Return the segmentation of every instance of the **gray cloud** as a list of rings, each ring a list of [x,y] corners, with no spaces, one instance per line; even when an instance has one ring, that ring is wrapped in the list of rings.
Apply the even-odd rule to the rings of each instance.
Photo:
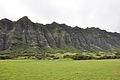
[[[105,29],[109,31],[116,32],[120,32],[120,22],[120,0],[9,0],[11,1],[5,0],[0,0],[1,1],[0,6],[0,18],[5,17],[15,20],[19,19],[20,17],[25,16],[25,15],[30,17],[30,19],[36,22],[44,23],[44,24],[53,22],[54,21],[61,23],[65,23],[72,26],[76,26],[76,25],[80,27],[86,28],[87,27],[98,27],[102,29]]]

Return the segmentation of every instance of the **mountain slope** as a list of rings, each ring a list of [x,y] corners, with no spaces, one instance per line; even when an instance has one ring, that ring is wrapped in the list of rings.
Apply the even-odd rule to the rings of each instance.
[[[83,29],[76,26],[77,27],[71,27],[64,24],[59,24],[55,22],[52,22],[54,23],[44,25],[42,24],[32,22],[27,16],[25,16],[23,17],[17,21],[12,21],[5,18],[5,19],[0,20],[0,50],[2,51],[6,50],[19,48],[23,48],[27,50],[27,48],[31,48],[36,49],[32,51],[34,51],[38,48],[43,49],[41,48],[48,49],[59,49],[64,50],[68,49],[68,51],[74,49],[82,51],[84,50],[91,51],[119,51],[120,47],[120,34],[118,33],[113,33],[102,30],[98,28],[93,28],[95,27]],[[20,50],[21,52],[21,49]]]

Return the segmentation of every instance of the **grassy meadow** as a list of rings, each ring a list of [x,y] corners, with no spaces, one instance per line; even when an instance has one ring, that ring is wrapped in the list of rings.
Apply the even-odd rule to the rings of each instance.
[[[118,59],[112,60],[78,60],[64,59],[60,59],[58,60],[0,60],[0,80],[120,80],[120,60]]]

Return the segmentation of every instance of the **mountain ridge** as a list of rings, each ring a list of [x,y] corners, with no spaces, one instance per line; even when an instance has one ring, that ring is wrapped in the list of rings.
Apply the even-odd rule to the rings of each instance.
[[[45,24],[36,23],[32,22],[27,16],[25,16],[16,21],[12,21],[6,18],[0,20],[0,51],[2,51],[17,48],[18,46],[22,47],[23,45],[29,47],[27,48],[32,47],[32,48],[36,47],[41,49],[42,48],[46,48],[46,49],[50,48],[54,49],[58,48],[62,50],[66,50],[66,48],[69,49],[67,48],[71,49],[71,48],[82,51],[86,50],[89,51],[97,51],[110,52],[119,51],[120,47],[120,34],[116,32],[107,32],[106,30],[102,30],[98,28],[93,27],[84,29],[77,26],[76,27],[72,27],[65,24],[61,24],[54,22],[53,23],[44,25]]]

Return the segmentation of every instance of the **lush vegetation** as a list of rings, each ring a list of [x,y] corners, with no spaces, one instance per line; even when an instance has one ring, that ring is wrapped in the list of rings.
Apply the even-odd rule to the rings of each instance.
[[[65,46],[63,49],[57,48],[49,48],[43,47],[41,48],[35,45],[37,44],[33,43],[30,45],[20,45],[14,48],[12,48],[2,51],[0,51],[0,60],[9,59],[35,59],[42,60],[49,59],[47,60],[55,59],[59,59],[70,58],[76,60],[83,60],[98,59],[96,60],[100,59],[98,60],[103,59],[120,59],[120,52],[104,52],[96,51],[98,52],[93,51],[95,52],[91,51],[83,51],[76,49],[72,47]]]
[[[30,49],[23,53],[18,53],[14,52],[13,53],[9,53],[9,51],[4,52],[6,51],[0,53],[0,60],[9,59],[32,59],[45,60],[45,59],[49,60],[56,59],[60,59],[69,58],[75,60],[89,60],[93,59],[97,60],[104,59],[120,59],[120,52],[88,52],[86,51],[82,52],[84,51],[80,52],[81,51],[71,53],[69,52],[62,52],[58,49],[51,49],[47,51],[43,50],[36,52],[37,50],[35,49],[36,51],[34,52],[30,52],[33,51],[34,51],[32,47],[31,51],[30,50]],[[51,52],[53,51],[54,53]],[[22,50],[20,51],[22,52]]]
[[[68,60],[64,59],[66,60],[1,60],[0,63],[0,80],[120,80],[120,60],[87,60],[75,61],[77,60]]]

